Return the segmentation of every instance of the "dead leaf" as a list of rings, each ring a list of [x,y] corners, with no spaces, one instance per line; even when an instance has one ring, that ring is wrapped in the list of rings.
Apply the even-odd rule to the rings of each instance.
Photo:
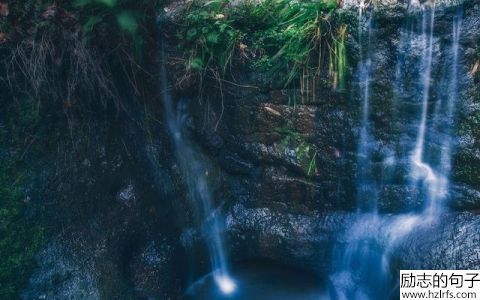
[[[471,73],[472,76],[475,76],[478,71],[480,71],[480,59],[476,61],[472,68]]]
[[[281,113],[276,110],[266,106],[263,108],[268,112],[272,114],[277,116],[281,116]]]

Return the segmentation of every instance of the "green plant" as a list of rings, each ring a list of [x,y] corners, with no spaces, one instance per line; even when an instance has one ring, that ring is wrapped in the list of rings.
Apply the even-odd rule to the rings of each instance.
[[[298,80],[300,87],[308,97],[315,97],[315,87],[324,78],[329,78],[334,88],[343,88],[346,70],[346,60],[345,39],[347,32],[347,26],[341,23],[336,10],[336,2],[328,0],[318,1],[267,0],[263,1],[245,0],[232,6],[227,0],[216,0],[206,2],[196,1],[187,9],[180,21],[180,26],[177,34],[180,49],[186,54],[185,63],[187,79],[195,72],[204,75],[210,73],[221,79],[233,64],[248,65],[252,70],[268,73],[273,82],[281,82],[283,86],[291,85]]]
[[[330,52],[330,61],[329,70],[332,80],[334,87],[339,86],[342,90],[345,86],[346,59],[345,37],[346,33],[346,25],[341,25],[338,30],[338,34],[333,40],[333,51]]]
[[[209,69],[215,72],[217,68],[224,73],[231,63],[233,55],[242,35],[240,30],[236,29],[232,26],[233,20],[229,19],[226,14],[226,9],[227,1],[223,0],[215,0],[204,3],[194,2],[184,18],[184,23],[181,30],[177,33],[177,37],[182,41],[180,47],[186,50],[187,57],[186,66],[187,72],[197,71],[202,72]]]
[[[296,162],[300,165],[307,177],[313,176],[317,171],[317,163],[316,165],[317,151],[314,146],[310,143],[300,134],[294,130],[282,128],[275,130],[285,136],[280,143],[281,150],[282,148],[285,155],[289,155],[292,149],[295,156]]]
[[[318,55],[314,57],[319,60],[315,63],[317,68],[322,65],[322,52],[321,48],[327,43],[329,27],[331,26],[330,19],[335,9],[335,2],[321,1],[316,2],[304,1],[299,2],[295,1],[273,0],[267,1],[258,8],[264,16],[264,21],[266,22],[265,31],[253,31],[254,39],[249,42],[253,45],[253,49],[262,56],[261,64],[274,73],[287,71],[284,84],[287,85],[300,76],[309,76],[309,72],[314,58],[312,54],[316,51]]]

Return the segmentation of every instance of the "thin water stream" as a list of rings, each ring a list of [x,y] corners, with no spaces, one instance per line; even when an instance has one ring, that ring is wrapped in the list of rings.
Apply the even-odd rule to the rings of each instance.
[[[209,180],[207,176],[209,168],[205,161],[195,149],[184,127],[185,119],[187,117],[186,106],[183,102],[179,102],[176,109],[169,89],[167,73],[164,63],[162,63],[161,76],[161,81],[162,95],[165,112],[165,117],[174,144],[176,160],[180,171],[188,190],[188,196],[196,218],[197,224],[200,228],[209,252],[212,272],[214,280],[221,293],[230,294],[235,291],[236,285],[230,275],[228,263],[225,250],[221,227],[222,219],[218,209],[213,208],[214,203],[212,193],[209,187]],[[162,62],[165,55],[164,44],[161,39],[161,50]]]

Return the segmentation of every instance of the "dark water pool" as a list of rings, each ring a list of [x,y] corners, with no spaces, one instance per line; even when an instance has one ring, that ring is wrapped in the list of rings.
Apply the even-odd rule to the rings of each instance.
[[[313,299],[317,300],[322,298],[321,280],[313,274],[301,270],[286,266],[269,262],[261,262],[255,261],[242,264],[235,267],[231,275],[235,285],[234,291],[229,294],[223,293],[215,282],[212,272],[200,279],[188,288],[184,298],[190,300],[241,299],[284,300],[308,300]]]

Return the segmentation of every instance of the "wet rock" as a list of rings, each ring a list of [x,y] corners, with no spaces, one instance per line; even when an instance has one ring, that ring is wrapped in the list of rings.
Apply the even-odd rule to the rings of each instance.
[[[281,213],[269,208],[248,208],[241,205],[236,205],[228,213],[226,219],[226,228],[233,258],[239,260],[255,258],[268,258],[321,273],[328,270],[332,246],[335,239],[335,233],[343,230],[349,214],[315,215]]]
[[[252,163],[239,157],[238,154],[225,152],[220,155],[219,162],[222,168],[227,172],[233,174],[249,175],[255,168]]]
[[[129,206],[133,205],[136,200],[136,196],[135,191],[133,184],[128,184],[128,185],[119,191],[117,195],[117,200]]]
[[[417,210],[421,209],[424,204],[424,198],[421,190],[416,186],[407,185],[403,184],[399,185],[384,185],[379,192],[378,199],[378,207],[380,211],[385,212],[404,212],[412,210]]]
[[[354,128],[349,113],[337,106],[342,98],[332,100],[322,99],[322,102],[310,105],[291,102],[292,97],[301,94],[299,90],[271,90],[269,94],[247,97],[240,91],[233,92],[231,101],[224,103],[228,106],[216,132],[225,143],[217,159],[218,164],[225,173],[236,176],[223,181],[229,186],[217,186],[216,190],[237,190],[231,186],[242,186],[253,193],[258,202],[263,205],[286,206],[298,211],[339,208],[346,203],[351,202],[351,188],[342,188],[353,181],[353,174],[348,170],[352,168],[355,157],[353,146],[346,148],[347,141],[352,139]],[[216,127],[216,118],[205,118],[201,107],[191,108],[196,123],[208,128]],[[231,204],[237,203],[243,196],[230,193],[227,200]],[[208,134],[203,131],[198,131],[198,140],[208,140]],[[205,146],[205,151],[210,153],[209,147]],[[201,123],[209,119],[211,123]],[[210,111],[216,111],[214,106]]]
[[[152,299],[170,299],[176,295],[182,293],[181,289],[176,291],[171,289],[172,286],[180,287],[179,277],[171,275],[177,272],[183,265],[178,263],[177,253],[173,244],[166,239],[159,239],[156,241],[151,241],[139,249],[134,255],[129,266],[132,273],[132,282],[137,296]]]
[[[251,208],[241,205],[235,205],[226,215],[226,232],[233,260],[242,260],[254,258],[266,258],[300,267],[320,273],[327,272],[331,267],[333,251],[345,245],[351,240],[363,235],[374,237],[381,247],[389,247],[389,254],[392,258],[392,268],[415,269],[475,269],[480,262],[480,238],[478,234],[480,223],[478,216],[471,213],[446,213],[440,216],[432,223],[427,223],[422,215],[380,215],[376,222],[364,225],[362,216],[352,213],[298,214],[286,213],[270,208]]]
[[[256,202],[261,206],[276,206],[285,207],[284,211],[293,213],[331,210],[341,208],[348,209],[351,205],[351,200],[341,188],[340,182],[334,181],[324,181],[318,182],[314,180],[309,180],[302,177],[293,175],[284,168],[278,168],[270,167],[264,169],[259,181],[255,185]]]
[[[72,148],[70,138],[58,141],[59,153],[54,153],[29,191],[28,195],[48,208],[44,212],[50,238],[37,257],[37,266],[22,294],[23,299],[135,299],[135,283],[140,288],[144,288],[151,296],[154,292],[159,300],[178,295],[181,284],[180,275],[183,265],[175,259],[184,257],[172,241],[169,248],[163,248],[163,239],[174,241],[177,231],[174,219],[181,223],[188,214],[188,209],[181,208],[181,202],[170,201],[175,198],[173,180],[175,175],[169,164],[173,160],[165,145],[168,137],[162,136],[163,130],[155,130],[159,134],[147,141],[143,128],[130,118],[136,113],[134,107],[128,110],[131,115],[117,118],[112,110],[112,115],[92,116],[85,117],[89,127],[95,129],[74,132],[76,145]],[[165,264],[158,267],[154,274],[165,283],[150,289],[153,276],[145,275],[145,281],[134,277],[132,266],[138,267],[138,274],[146,274],[141,264],[131,261],[142,261],[135,255],[142,252],[137,248],[153,243],[158,246],[159,255],[165,258]],[[173,256],[177,269],[171,267]],[[176,218],[176,210],[183,212]]]
[[[465,185],[456,185],[451,187],[450,196],[451,201],[449,205],[455,209],[462,210],[476,210],[480,209],[480,191]]]
[[[51,242],[42,249],[37,255],[36,260],[39,267],[33,274],[29,281],[28,287],[21,293],[21,298],[26,300],[49,299],[55,300],[66,299],[100,299],[100,293],[97,281],[93,257],[89,256],[72,255],[69,251],[65,249],[61,241],[57,240]]]
[[[462,213],[458,214],[448,214],[442,216],[436,220],[437,222],[427,227],[420,227],[413,231],[400,245],[394,256],[397,261],[396,263],[400,268],[407,269],[433,269],[442,270],[449,269],[472,270],[476,269],[480,264],[480,236],[478,233],[480,229],[480,219],[477,214],[469,213]]]
[[[407,9],[415,10],[419,9],[421,4],[429,5],[428,1],[416,0],[412,1],[396,0],[381,0],[374,3],[379,10],[381,14],[384,13],[397,10],[401,10],[403,15]],[[360,2],[353,0],[343,0],[341,3],[342,7],[348,9],[359,9],[362,2],[365,7],[373,6],[373,2],[369,1]],[[469,2],[469,0],[457,1],[459,0],[438,0],[434,2],[439,8],[443,8],[454,7],[460,4],[465,2]]]

